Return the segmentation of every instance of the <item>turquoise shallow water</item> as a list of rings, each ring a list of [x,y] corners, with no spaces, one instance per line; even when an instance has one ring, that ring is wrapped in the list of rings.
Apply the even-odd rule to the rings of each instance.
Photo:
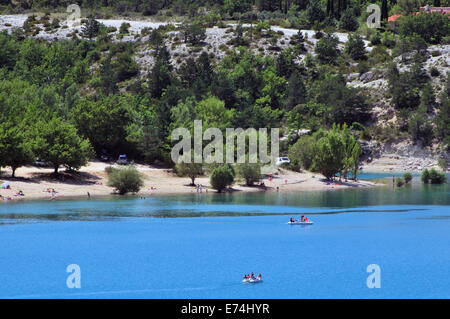
[[[94,200],[46,201],[0,204],[0,298],[299,298],[450,298],[450,190],[449,186],[422,186],[416,183],[402,190],[385,187],[370,189],[335,190],[325,192],[234,194],[154,197],[145,199],[108,197]],[[69,289],[66,285],[68,264],[78,264],[81,269],[81,289]],[[368,289],[366,267],[377,263],[381,269],[381,289]],[[308,214],[315,223],[311,226],[288,226],[286,220],[301,213]],[[251,271],[263,273],[264,284],[248,285],[240,283],[243,274]]]

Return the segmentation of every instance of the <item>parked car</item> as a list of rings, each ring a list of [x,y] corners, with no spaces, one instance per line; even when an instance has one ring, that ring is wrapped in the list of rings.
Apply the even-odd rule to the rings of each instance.
[[[288,157],[280,157],[276,158],[276,160],[275,165],[277,166],[281,166],[282,164],[286,164],[290,163],[290,161]]]
[[[103,149],[101,152],[99,157],[101,161],[105,162],[109,162],[110,161],[110,157],[107,152],[107,151]]]
[[[125,154],[123,155],[119,155],[119,157],[117,163],[117,164],[124,165],[128,165],[128,160],[126,155]]]
[[[51,165],[47,162],[39,159],[34,162],[34,166],[39,167],[51,167]]]

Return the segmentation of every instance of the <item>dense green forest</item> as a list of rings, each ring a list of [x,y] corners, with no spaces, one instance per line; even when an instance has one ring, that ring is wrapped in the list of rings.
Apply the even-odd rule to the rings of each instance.
[[[336,171],[326,172],[336,158],[351,171],[357,166],[360,150],[354,149],[355,139],[386,139],[391,135],[405,134],[426,146],[437,140],[444,145],[450,144],[450,75],[441,75],[447,80],[438,96],[430,82],[431,77],[423,68],[424,57],[419,52],[430,44],[446,44],[450,33],[449,18],[439,14],[406,16],[394,32],[383,29],[353,33],[342,50],[338,48],[338,39],[325,29],[316,33],[315,55],[309,54],[299,63],[298,56],[305,54],[304,46],[307,41],[300,32],[292,38],[289,47],[272,56],[256,53],[248,47],[252,37],[272,36],[261,19],[252,31],[238,24],[234,32],[234,39],[222,60],[204,51],[197,56],[187,57],[175,67],[166,42],[171,26],[148,31],[149,38],[145,45],[151,48],[153,64],[147,73],[134,60],[139,43],[112,41],[108,29],[91,18],[85,20],[81,34],[71,39],[51,42],[33,38],[33,26],[38,19],[33,16],[26,21],[24,28],[0,33],[0,166],[11,166],[13,170],[38,158],[52,163],[56,172],[60,164],[74,170],[85,165],[88,159],[106,153],[114,157],[125,152],[133,159],[149,163],[160,162],[170,166],[171,132],[176,127],[192,128],[194,119],[203,119],[203,127],[281,128],[284,133],[302,128],[311,129],[311,136],[289,139],[282,147],[282,152],[295,156],[293,168],[316,169],[331,177]],[[322,28],[329,24],[351,30],[359,29],[357,18],[361,16],[363,4],[343,1],[331,4],[314,1],[253,1],[239,0],[205,1],[78,1],[83,7],[94,8],[110,7],[119,12],[136,12],[155,15],[162,10],[186,16],[195,11],[192,18],[177,29],[192,46],[202,48],[206,26],[201,18],[196,18],[199,8],[216,9],[221,15],[215,23],[224,18],[236,17],[243,22],[245,17],[234,13],[258,12],[255,21],[265,12],[292,16],[297,23],[305,19],[307,25]],[[400,120],[400,126],[381,129],[373,125],[372,110],[374,99],[370,91],[349,86],[343,73],[350,67],[350,63],[357,65],[358,72],[363,73],[370,64],[383,66],[388,70],[389,94]],[[6,10],[33,9],[66,6],[67,1],[22,1],[14,7],[7,1],[0,1]],[[401,71],[394,65],[389,49],[394,55],[413,54],[413,63],[409,70]],[[364,47],[363,36],[375,47],[369,54]],[[322,152],[321,160],[308,157],[308,146],[312,153]],[[120,33],[127,33],[127,26],[122,27]]]
[[[289,17],[293,20],[301,15],[303,20],[313,17],[319,21],[327,19],[327,23],[333,23],[333,18],[338,20],[345,16],[346,9],[353,9],[356,15],[361,14],[370,3],[378,3],[382,9],[383,19],[389,12],[406,14],[410,12],[417,11],[419,6],[428,5],[445,7],[450,5],[448,0],[435,0],[431,1],[421,0],[410,0],[406,1],[388,0],[373,1],[357,0],[264,0],[13,0],[1,0],[0,5],[9,10],[17,11],[35,9],[64,9],[69,5],[75,3],[84,9],[99,10],[99,14],[105,13],[124,14],[138,13],[147,16],[160,14],[167,17],[174,16],[187,16],[194,17],[206,11],[212,11],[224,18],[233,19],[240,19],[243,15],[254,16],[259,19],[273,19]]]

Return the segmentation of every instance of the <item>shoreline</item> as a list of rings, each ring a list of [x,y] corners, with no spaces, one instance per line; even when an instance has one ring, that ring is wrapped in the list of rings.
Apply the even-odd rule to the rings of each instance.
[[[0,189],[0,195],[12,198],[1,202],[20,202],[32,200],[43,200],[88,199],[88,191],[91,198],[121,196],[114,194],[113,188],[106,186],[107,176],[105,168],[111,164],[95,161],[90,163],[75,174],[69,174],[62,171],[59,179],[49,177],[53,169],[33,167],[30,166],[19,168],[16,173],[16,178],[9,177],[10,170],[3,170],[0,179],[1,183],[9,182],[11,189]],[[268,178],[263,179],[266,189],[258,186],[249,186],[241,185],[242,181],[236,181],[230,191],[224,193],[281,192],[328,191],[356,188],[369,188],[385,185],[365,180],[337,182],[333,184],[327,183],[320,174],[305,172],[299,173],[282,169],[277,176],[275,174],[271,182]],[[196,188],[188,185],[191,180],[187,177],[178,177],[169,170],[148,165],[136,164],[136,168],[144,175],[144,185],[138,193],[134,194],[130,193],[125,196],[145,197],[156,196],[170,196],[197,193]],[[194,182],[203,186],[203,192],[197,194],[219,194],[210,187],[209,176],[200,176]],[[56,196],[52,199],[51,189],[56,190]],[[20,191],[24,192],[25,196],[14,196]]]

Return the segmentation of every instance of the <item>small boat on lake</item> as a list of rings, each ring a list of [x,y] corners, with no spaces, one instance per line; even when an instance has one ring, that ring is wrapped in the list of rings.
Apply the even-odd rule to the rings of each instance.
[[[287,224],[292,225],[312,225],[313,223],[313,221],[312,221],[306,217],[302,216],[301,217],[299,220],[295,220],[292,216]]]
[[[242,283],[262,283],[263,281],[260,273],[256,278],[253,273],[250,275],[245,275],[242,281]]]
[[[263,281],[263,280],[259,278],[260,279],[256,278],[252,279],[253,278],[246,278],[248,279],[243,279],[242,282],[245,283],[262,283]]]
[[[312,225],[315,224],[311,221],[303,221],[305,222],[298,221],[290,222],[292,221],[288,222],[287,224],[292,225]]]

